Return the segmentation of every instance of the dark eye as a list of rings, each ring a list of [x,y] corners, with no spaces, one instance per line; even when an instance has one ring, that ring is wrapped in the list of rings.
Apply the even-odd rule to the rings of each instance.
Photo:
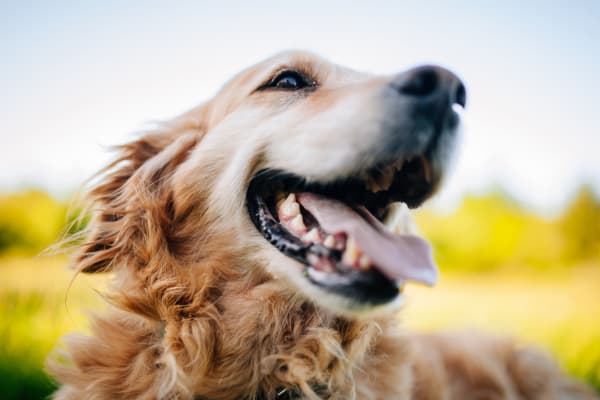
[[[295,71],[283,71],[278,75],[269,83],[268,87],[285,90],[298,90],[309,86],[309,83],[302,75]]]

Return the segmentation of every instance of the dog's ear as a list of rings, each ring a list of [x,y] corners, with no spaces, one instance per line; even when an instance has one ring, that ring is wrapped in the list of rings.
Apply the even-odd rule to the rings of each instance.
[[[202,136],[206,129],[195,119],[191,124],[183,125],[172,124],[161,130],[146,134],[137,140],[117,148],[119,157],[99,173],[99,182],[92,187],[88,194],[91,218],[87,230],[87,237],[76,256],[77,270],[83,272],[98,272],[111,270],[116,264],[138,265],[144,262],[146,248],[160,248],[162,243],[152,243],[165,237],[163,230],[171,226],[176,217],[173,202],[170,179],[177,168],[188,156],[191,150]]]

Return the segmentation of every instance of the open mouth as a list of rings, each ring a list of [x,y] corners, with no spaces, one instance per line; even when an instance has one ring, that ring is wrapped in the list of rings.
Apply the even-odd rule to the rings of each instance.
[[[328,291],[348,298],[357,303],[374,305],[386,303],[398,296],[405,282],[412,281],[432,285],[437,277],[437,270],[433,262],[429,244],[420,237],[392,232],[382,223],[388,215],[391,203],[403,202],[412,208],[417,207],[431,195],[440,179],[440,171],[435,170],[426,156],[419,156],[383,163],[358,175],[327,184],[311,183],[296,175],[279,171],[264,170],[255,175],[250,184],[247,195],[249,216],[261,234],[282,253],[303,265],[306,278],[312,283]]]

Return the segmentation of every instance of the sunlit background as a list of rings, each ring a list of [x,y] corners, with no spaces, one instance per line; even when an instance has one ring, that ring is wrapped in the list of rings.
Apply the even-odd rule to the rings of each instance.
[[[341,64],[376,73],[393,73],[420,63],[438,63],[453,69],[465,80],[468,91],[466,129],[458,158],[442,192],[416,216],[424,234],[433,244],[444,278],[434,290],[412,288],[402,320],[410,329],[469,328],[518,336],[525,342],[540,345],[555,355],[566,370],[600,388],[600,158],[600,49],[600,1],[470,2],[327,2],[156,2],[152,1],[4,2],[0,5],[0,117],[2,124],[0,159],[0,393],[7,398],[41,398],[53,388],[41,371],[44,357],[64,332],[87,329],[81,307],[99,307],[94,289],[101,288],[105,279],[78,278],[67,299],[68,274],[64,257],[31,258],[64,232],[67,205],[78,186],[112,157],[107,146],[127,141],[143,124],[171,117],[209,98],[235,72],[278,51],[291,48],[311,50]]]

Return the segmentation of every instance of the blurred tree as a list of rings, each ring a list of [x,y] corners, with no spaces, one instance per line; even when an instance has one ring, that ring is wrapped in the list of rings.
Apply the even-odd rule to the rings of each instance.
[[[508,263],[516,251],[523,235],[527,216],[513,200],[505,196],[500,191],[481,196],[466,196],[457,210],[448,216],[429,211],[423,211],[417,214],[417,220],[427,238],[433,243],[437,258],[443,268],[454,270],[491,270]]]
[[[66,206],[60,203],[44,192],[36,190],[32,190],[19,193],[0,196],[0,252],[6,252],[12,250],[27,252],[31,253],[38,252],[54,242],[59,236],[62,231],[66,221]]]
[[[566,257],[570,260],[579,260],[600,259],[600,201],[593,191],[591,187],[587,185],[583,185],[579,190],[565,211],[560,219],[560,225],[565,236],[566,241],[565,252]]]
[[[487,271],[505,267],[524,268],[546,268],[563,265],[562,257],[564,245],[564,235],[553,221],[548,220],[526,210],[516,200],[497,190],[482,196],[466,196],[457,210],[450,214],[444,215],[428,210],[417,212],[417,221],[424,234],[433,244],[437,260],[442,268],[449,270],[462,270]]]

